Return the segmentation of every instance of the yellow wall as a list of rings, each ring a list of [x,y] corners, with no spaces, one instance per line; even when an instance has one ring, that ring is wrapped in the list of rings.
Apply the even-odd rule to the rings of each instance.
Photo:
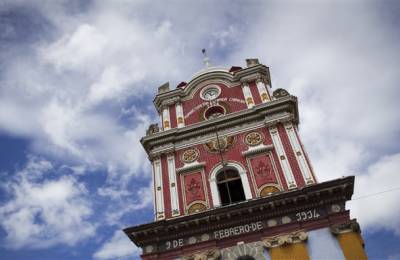
[[[365,253],[363,246],[363,241],[359,233],[353,232],[349,232],[347,233],[338,234],[337,236],[338,240],[341,247],[346,260],[364,260],[368,259]]]
[[[306,244],[302,242],[297,243],[276,247],[274,247],[269,250],[270,255],[272,260],[309,260],[308,252],[306,246]]]

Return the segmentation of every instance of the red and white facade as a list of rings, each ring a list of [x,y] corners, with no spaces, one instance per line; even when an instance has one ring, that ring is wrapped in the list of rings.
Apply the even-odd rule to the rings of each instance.
[[[147,146],[147,140],[151,135],[144,138],[143,142],[150,156],[153,168],[156,220],[177,217],[188,214],[192,211],[207,210],[221,206],[215,177],[222,168],[222,160],[226,163],[226,167],[239,171],[245,195],[247,200],[258,198],[267,191],[284,191],[316,183],[312,168],[300,140],[297,128],[297,115],[286,114],[279,118],[263,118],[231,127],[223,126],[233,118],[243,112],[279,101],[272,95],[268,68],[263,65],[257,64],[247,69],[249,73],[244,69],[231,72],[226,69],[210,69],[201,73],[187,84],[181,84],[177,89],[166,91],[161,88],[155,102],[161,121],[159,131],[152,136],[161,136],[177,130],[190,127],[194,130],[208,124],[215,123],[206,134],[201,134],[174,142],[151,146]],[[225,146],[221,154],[218,149],[212,149],[216,144],[216,133]],[[216,90],[211,100],[204,96],[204,92],[210,89]],[[215,118],[208,116],[207,112],[212,113],[213,109],[221,114]],[[280,98],[292,98],[295,105],[296,99],[288,95]]]
[[[269,68],[259,63],[257,59],[248,59],[246,68],[234,67],[229,69],[217,68],[208,68],[195,75],[188,83],[183,82],[171,90],[168,83],[160,87],[154,101],[160,120],[159,124],[152,124],[141,141],[151,161],[154,187],[154,222],[124,229],[124,231],[135,244],[143,249],[142,259],[180,259],[184,260],[207,259],[239,260],[252,259],[258,260],[273,259],[340,259],[343,255],[347,259],[365,259],[359,227],[355,220],[350,221],[349,211],[345,207],[345,203],[353,195],[354,177],[348,177],[318,184],[298,132],[299,120],[297,98],[281,88],[272,92]],[[330,250],[321,250],[320,237],[324,237],[323,247]]]

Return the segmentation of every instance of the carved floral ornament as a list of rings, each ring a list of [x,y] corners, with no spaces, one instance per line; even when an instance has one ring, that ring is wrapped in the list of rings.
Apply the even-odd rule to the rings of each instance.
[[[183,152],[181,159],[181,161],[185,163],[189,163],[193,162],[198,159],[199,153],[198,151],[199,150],[191,148],[193,149],[189,149]]]
[[[250,146],[255,146],[261,144],[263,142],[264,138],[262,134],[258,132],[251,132],[247,134],[244,139],[245,143]]]
[[[217,138],[214,139],[204,144],[205,147],[207,151],[213,153],[217,153],[221,151],[223,152],[229,149],[234,145],[235,141],[235,137],[233,136],[225,136],[223,137],[219,137],[217,142]]]
[[[281,246],[285,244],[292,244],[302,242],[306,240],[307,240],[308,236],[306,232],[304,231],[297,231],[291,233],[272,237],[266,238],[263,241],[264,247],[269,248]]]

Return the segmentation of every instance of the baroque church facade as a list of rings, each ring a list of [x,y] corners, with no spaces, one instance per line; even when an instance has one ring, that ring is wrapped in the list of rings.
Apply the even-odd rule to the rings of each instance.
[[[367,259],[359,226],[346,209],[346,202],[353,196],[354,176],[347,177],[319,183],[298,133],[299,116],[297,98],[281,88],[272,92],[269,68],[255,59],[247,59],[245,68],[233,66],[229,69],[213,67],[208,67],[197,74],[187,83],[183,82],[171,90],[168,82],[159,88],[154,103],[160,117],[160,125],[152,124],[141,142],[151,162],[154,192],[154,222],[124,229],[127,236],[143,250],[142,259],[171,259],[194,260],[219,259],[226,260],[307,259]]]

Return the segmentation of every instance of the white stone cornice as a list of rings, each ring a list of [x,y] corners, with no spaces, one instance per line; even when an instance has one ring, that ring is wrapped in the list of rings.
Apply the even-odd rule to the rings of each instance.
[[[206,164],[205,162],[201,162],[195,161],[195,162],[184,164],[184,166],[180,168],[177,168],[176,171],[177,173],[182,174],[186,172],[188,172],[196,169],[200,169],[204,168]]]
[[[267,151],[271,150],[275,147],[272,144],[268,145],[261,144],[259,145],[251,147],[251,145],[248,150],[242,152],[242,155],[247,156],[249,156],[261,153]]]

